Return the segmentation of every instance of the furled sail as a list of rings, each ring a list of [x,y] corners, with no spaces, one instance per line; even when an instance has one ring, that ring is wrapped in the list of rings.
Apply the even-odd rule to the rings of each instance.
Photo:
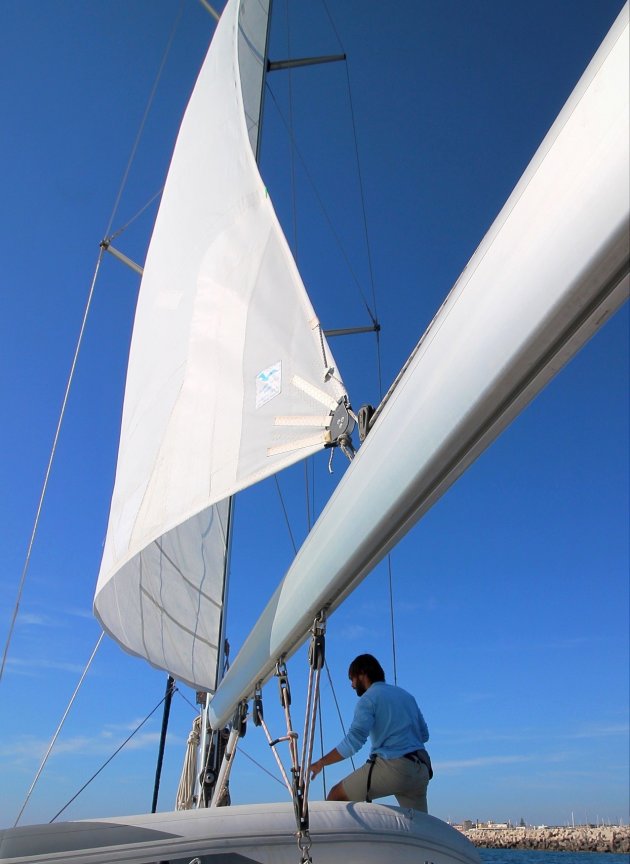
[[[136,313],[128,368],[117,469],[105,547],[95,597],[95,613],[106,631],[128,650],[198,689],[214,690],[223,597],[229,495],[324,447],[329,416],[345,391],[258,171],[253,150],[258,134],[268,13],[267,0],[228,0],[181,124],[145,266]]]
[[[335,608],[628,297],[630,260],[629,93],[629,6],[625,6],[502,210],[423,337],[374,426],[210,702],[209,717],[214,729],[226,723],[238,701],[251,697],[256,687],[272,673],[276,660],[297,650],[319,610]]]

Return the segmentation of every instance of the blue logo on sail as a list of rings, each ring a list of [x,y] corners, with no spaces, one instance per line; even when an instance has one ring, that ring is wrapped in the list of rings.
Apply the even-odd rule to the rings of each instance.
[[[258,373],[256,377],[256,407],[257,409],[272,399],[280,393],[282,388],[282,365],[280,360],[278,362]]]

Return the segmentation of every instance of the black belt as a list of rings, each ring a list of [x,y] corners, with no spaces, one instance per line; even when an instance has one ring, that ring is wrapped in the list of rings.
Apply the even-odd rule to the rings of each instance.
[[[423,764],[427,767],[429,774],[429,779],[433,778],[433,771],[429,755],[426,750],[422,749],[404,755],[399,758],[405,758],[417,764]],[[367,781],[366,796],[365,801],[370,804],[372,800],[370,793],[371,789],[371,778],[373,769],[378,755],[373,753],[367,761],[370,766],[368,773]]]
[[[373,771],[377,756],[375,753],[368,758],[367,762],[370,766],[368,773],[366,791],[366,796],[365,800],[367,803],[371,803],[372,799],[370,795],[372,771]]]
[[[428,752],[423,749],[404,754],[403,758],[407,759],[417,764],[424,764],[428,770],[430,780],[433,776],[433,771],[430,758]]]

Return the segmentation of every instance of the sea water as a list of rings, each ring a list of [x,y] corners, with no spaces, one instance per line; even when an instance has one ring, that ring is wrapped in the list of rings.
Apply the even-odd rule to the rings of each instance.
[[[495,849],[479,848],[478,851],[482,860],[483,864],[630,864],[630,855],[594,852],[581,852],[559,851],[512,849]]]

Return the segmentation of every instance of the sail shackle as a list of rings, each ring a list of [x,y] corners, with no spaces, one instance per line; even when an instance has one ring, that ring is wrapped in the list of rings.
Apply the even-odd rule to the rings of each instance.
[[[312,668],[319,670],[323,667],[325,659],[325,637],[323,633],[321,634],[313,635],[310,647],[309,648],[309,662]]]
[[[285,712],[291,704],[291,694],[286,665],[283,661],[278,661],[276,668],[276,676],[278,679],[278,684],[281,704]]]
[[[260,688],[258,688],[255,693],[253,700],[252,717],[255,726],[262,726],[264,719],[263,703],[262,696],[262,692]]]
[[[247,721],[248,709],[247,702],[243,700],[237,707],[232,722],[232,726],[238,733],[238,737],[241,738],[245,737],[247,728]]]
[[[323,611],[315,620],[311,631],[312,635],[308,653],[308,661],[311,669],[320,670],[323,668],[325,661],[325,631],[326,627],[325,612]]]

